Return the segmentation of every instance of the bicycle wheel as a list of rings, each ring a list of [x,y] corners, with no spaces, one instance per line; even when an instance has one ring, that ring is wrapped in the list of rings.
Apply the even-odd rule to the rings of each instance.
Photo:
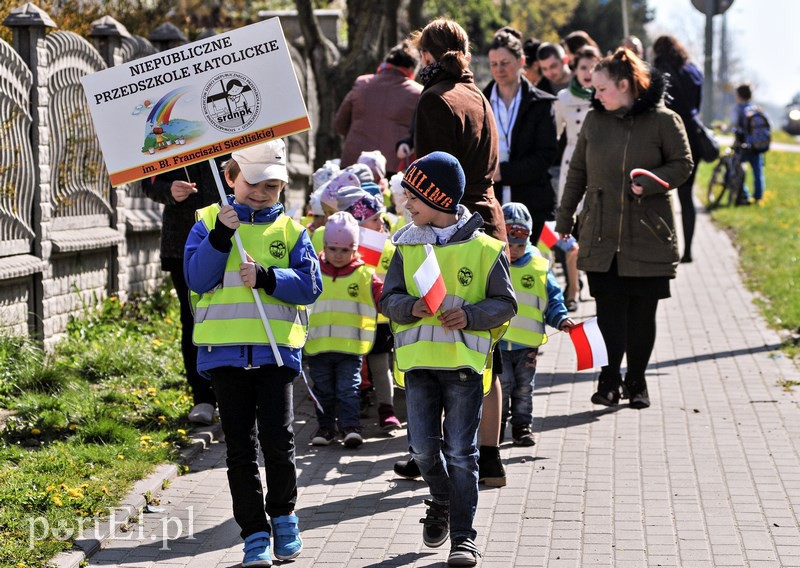
[[[722,157],[714,168],[709,183],[707,195],[707,207],[710,209],[715,208],[721,205],[726,192],[728,188],[727,186],[729,177],[729,159],[726,157]]]

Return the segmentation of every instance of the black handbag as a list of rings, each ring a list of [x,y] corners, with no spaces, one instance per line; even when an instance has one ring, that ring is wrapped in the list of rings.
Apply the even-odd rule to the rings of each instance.
[[[698,155],[701,160],[707,162],[714,162],[719,158],[720,152],[720,146],[715,137],[713,131],[705,126],[699,118],[695,115],[694,119],[695,137],[698,144]]]

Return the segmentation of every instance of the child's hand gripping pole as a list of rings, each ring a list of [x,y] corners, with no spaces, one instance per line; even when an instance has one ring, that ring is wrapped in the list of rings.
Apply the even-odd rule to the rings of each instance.
[[[269,340],[272,351],[278,366],[283,366],[284,364],[278,348],[268,319],[264,310],[263,304],[256,288],[251,288],[257,308]],[[208,161],[212,171],[222,203],[226,204],[226,196],[215,160],[211,157]],[[245,260],[247,257],[238,231],[234,233],[234,237],[240,257]]]

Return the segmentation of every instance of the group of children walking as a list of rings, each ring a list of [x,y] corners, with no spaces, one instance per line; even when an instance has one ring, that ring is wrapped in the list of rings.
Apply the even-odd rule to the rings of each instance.
[[[200,209],[185,248],[184,270],[195,308],[194,342],[198,345],[198,371],[212,381],[227,445],[227,464],[234,516],[244,540],[243,566],[271,566],[273,557],[287,561],[299,555],[303,546],[296,517],[297,485],[293,426],[293,380],[307,368],[316,403],[318,427],[311,444],[327,446],[341,434],[345,447],[355,448],[363,443],[360,421],[362,362],[366,359],[375,389],[381,428],[388,432],[401,427],[393,407],[393,381],[406,388],[408,448],[432,494],[423,523],[423,543],[431,548],[451,542],[448,566],[473,566],[479,558],[473,521],[478,499],[478,433],[483,397],[492,382],[492,353],[497,347],[502,352],[503,424],[510,420],[514,443],[533,446],[532,389],[538,347],[546,341],[545,323],[563,331],[573,326],[546,259],[533,247],[531,216],[523,204],[504,205],[509,245],[484,234],[482,217],[460,204],[466,180],[460,162],[446,152],[434,152],[416,160],[402,173],[387,181],[380,153],[364,153],[356,165],[341,170],[331,162],[315,173],[308,228],[287,216],[279,199],[288,180],[284,141],[274,140],[234,152],[224,167],[224,178],[233,191],[227,202]],[[257,441],[264,454],[267,488],[264,495],[257,462]],[[443,295],[435,301],[424,276],[432,276]],[[255,298],[262,304],[273,336],[268,335]],[[393,194],[400,215],[386,213]]]

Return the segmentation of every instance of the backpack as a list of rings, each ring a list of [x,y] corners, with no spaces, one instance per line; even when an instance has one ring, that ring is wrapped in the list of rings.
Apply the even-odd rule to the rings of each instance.
[[[750,107],[745,110],[744,119],[744,142],[750,151],[757,153],[763,153],[768,151],[771,143],[771,126],[768,118],[764,113],[762,109],[758,107]]]

